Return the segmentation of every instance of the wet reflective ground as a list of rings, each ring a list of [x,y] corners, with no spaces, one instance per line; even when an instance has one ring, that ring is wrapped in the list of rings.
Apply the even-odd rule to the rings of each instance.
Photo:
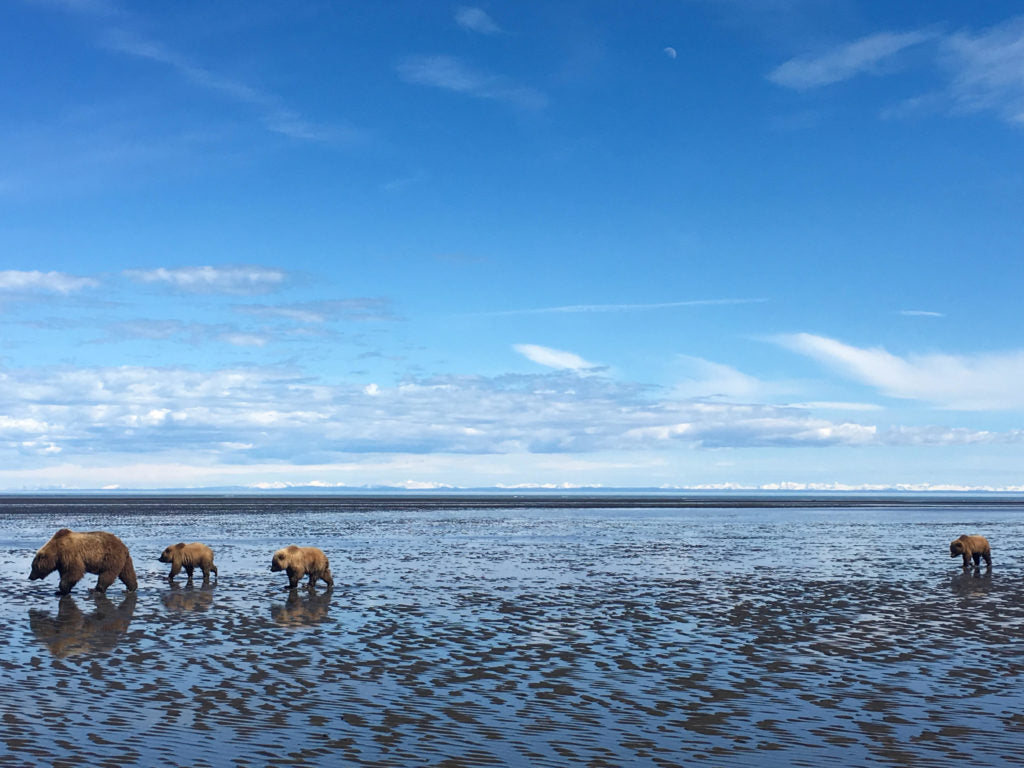
[[[386,503],[343,505],[297,500],[170,500],[0,504],[0,765],[399,766],[945,765],[968,758],[996,765],[1024,765],[1024,508],[986,506],[822,509],[543,509],[389,509]],[[26,580],[33,553],[61,526],[115,531],[130,546],[141,586],[132,595],[117,581],[104,598],[89,593],[96,576],[87,575],[68,598],[55,597],[56,573],[40,583]],[[286,575],[268,572],[272,551],[289,543],[320,546],[329,554],[336,584],[332,591],[285,590]],[[157,557],[167,544],[201,539],[215,548],[220,580],[169,587]],[[982,533],[992,541],[994,568],[963,572],[947,544],[960,533]]]

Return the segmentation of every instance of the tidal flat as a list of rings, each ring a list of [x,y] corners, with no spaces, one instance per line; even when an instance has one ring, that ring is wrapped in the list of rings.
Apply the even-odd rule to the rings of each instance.
[[[944,766],[968,756],[991,765],[1024,765],[1024,507],[1011,503],[804,505],[573,504],[379,499],[161,498],[3,498],[0,505],[0,760],[2,766],[627,766],[804,766],[841,765]],[[116,581],[104,597],[89,592],[97,577],[88,574],[67,597],[56,597],[57,574],[31,583],[27,578],[33,554],[60,527],[114,532],[130,547],[140,584],[135,594]],[[273,550],[291,543],[321,547],[330,556],[335,588],[287,591],[285,574],[268,571]],[[169,585],[158,555],[167,544],[197,540],[215,549],[219,579]],[[962,533],[982,533],[992,542],[993,568],[965,571],[949,554],[949,542]]]

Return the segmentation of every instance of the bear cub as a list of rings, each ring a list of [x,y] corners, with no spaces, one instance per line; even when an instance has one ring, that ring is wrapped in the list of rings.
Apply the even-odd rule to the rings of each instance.
[[[330,571],[328,559],[321,549],[313,547],[299,547],[294,544],[277,551],[273,556],[270,571],[275,572],[284,570],[288,573],[289,583],[287,589],[295,589],[303,576],[308,575],[309,579],[308,585],[311,589],[318,579],[322,579],[329,587],[333,587],[333,578]]]
[[[200,542],[185,543],[181,542],[167,547],[158,558],[159,562],[172,564],[168,580],[173,582],[177,574],[184,568],[189,582],[193,581],[193,573],[195,568],[201,569],[204,582],[209,582],[210,572],[218,576],[218,570],[214,562],[214,553],[210,547]]]

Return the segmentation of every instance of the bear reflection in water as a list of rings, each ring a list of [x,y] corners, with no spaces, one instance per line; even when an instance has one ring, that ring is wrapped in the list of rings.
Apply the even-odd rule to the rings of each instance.
[[[329,612],[332,594],[332,587],[322,592],[316,592],[314,588],[308,587],[304,595],[298,590],[292,590],[284,604],[279,604],[271,606],[271,617],[274,622],[283,626],[304,626],[313,625],[327,621]]]
[[[199,612],[208,610],[212,606],[215,587],[208,582],[204,582],[201,587],[195,588],[190,581],[184,588],[178,583],[170,582],[170,589],[162,595],[163,605],[169,610],[179,612]]]
[[[958,596],[967,597],[981,595],[989,592],[993,586],[992,571],[989,567],[983,570],[977,569],[965,571],[952,577],[950,583],[952,591]]]
[[[29,625],[34,637],[54,655],[61,658],[86,653],[112,651],[125,634],[136,608],[136,592],[129,592],[117,606],[102,593],[93,593],[87,602],[92,602],[96,608],[90,613],[85,613],[70,595],[61,596],[56,614],[46,610],[29,609]]]

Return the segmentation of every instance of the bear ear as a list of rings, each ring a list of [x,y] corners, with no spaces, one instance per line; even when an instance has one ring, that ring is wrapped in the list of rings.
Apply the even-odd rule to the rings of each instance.
[[[173,546],[176,549],[182,549],[186,546],[184,542],[181,542]]]
[[[63,528],[54,533],[54,538],[63,537],[71,534],[72,533],[71,529]]]
[[[290,545],[286,548],[288,552],[295,552],[299,550],[299,547],[296,545]]]

